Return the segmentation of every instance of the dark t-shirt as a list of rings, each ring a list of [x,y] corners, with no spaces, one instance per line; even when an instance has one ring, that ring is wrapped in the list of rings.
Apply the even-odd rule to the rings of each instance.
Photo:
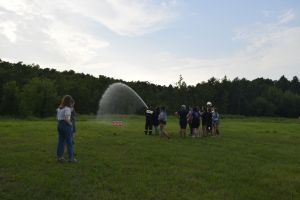
[[[211,126],[212,122],[212,113],[210,112],[205,111],[202,116],[202,124],[207,126]]]
[[[192,114],[192,123],[199,123],[200,121],[200,113],[198,111],[194,111]]]
[[[149,109],[147,109],[145,113],[146,117],[146,121],[150,121],[149,122],[151,121],[152,123],[153,117],[153,110]]]
[[[179,117],[179,120],[183,122],[187,121],[187,118],[188,110],[181,110],[177,112]]]
[[[153,116],[153,124],[154,126],[158,126],[159,124],[158,115],[159,117],[159,111],[154,111]]]

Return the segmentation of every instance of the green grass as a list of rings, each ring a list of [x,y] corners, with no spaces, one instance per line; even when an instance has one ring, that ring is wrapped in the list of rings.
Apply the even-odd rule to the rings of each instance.
[[[211,137],[197,139],[191,138],[181,139],[178,135],[177,119],[170,118],[167,126],[167,130],[171,136],[171,140],[161,139],[157,136],[147,136],[143,135],[144,117],[127,117],[124,127],[112,127],[110,123],[100,123],[85,116],[77,120],[78,133],[75,146],[79,163],[58,163],[55,158],[57,141],[56,122],[52,120],[38,120],[34,121],[0,119],[0,199],[81,199],[151,199],[155,200],[168,199],[172,200],[181,199],[251,199],[255,200],[262,199],[300,199],[300,125],[299,120],[262,118],[222,119],[221,130],[222,137],[216,138]]]

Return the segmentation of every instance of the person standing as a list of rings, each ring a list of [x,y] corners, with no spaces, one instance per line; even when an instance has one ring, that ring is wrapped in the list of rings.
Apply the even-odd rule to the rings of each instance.
[[[154,113],[152,109],[152,107],[150,104],[149,109],[148,107],[145,113],[146,119],[145,124],[145,128],[144,132],[146,136],[148,133],[149,130],[149,135],[152,135],[153,119],[153,113]]]
[[[207,133],[207,126],[206,126],[208,119],[208,114],[206,108],[207,107],[202,107],[202,134],[204,137],[208,136]]]
[[[175,114],[179,119],[180,133],[180,137],[186,138],[184,137],[186,137],[186,133],[187,121],[188,110],[187,110],[185,105],[181,105],[181,107],[179,111],[175,112]]]
[[[219,130],[220,116],[217,110],[217,108],[214,108],[214,112],[212,114],[212,123],[213,131],[213,135],[218,136],[220,134]]]
[[[160,111],[159,107],[156,107],[153,114],[153,124],[155,131],[155,135],[158,135],[159,133],[159,122],[158,117],[160,113]]]
[[[206,130],[208,136],[210,133],[210,135],[214,134],[212,132],[212,108],[213,107],[209,106],[207,108],[207,113],[206,126]]]
[[[199,133],[200,119],[200,114],[199,109],[198,107],[194,107],[193,109],[192,118],[192,123],[193,133],[193,137],[199,137]]]
[[[188,135],[192,136],[193,135],[192,122],[192,116],[193,110],[192,106],[189,106],[189,110],[187,116],[187,121],[189,128],[189,132],[190,134]]]
[[[165,137],[169,139],[170,138],[167,133],[165,129],[167,122],[167,115],[165,107],[161,107],[161,110],[158,118],[160,126],[160,137],[163,138]]]
[[[57,155],[57,159],[58,161],[62,161],[64,160],[63,156],[64,150],[64,144],[68,145],[67,146],[68,154],[69,158],[69,162],[74,162],[78,161],[74,158],[73,146],[72,139],[72,125],[73,127],[71,120],[71,107],[74,101],[72,97],[69,95],[65,95],[62,99],[60,104],[57,110],[57,117],[58,125],[57,123],[58,136]]]

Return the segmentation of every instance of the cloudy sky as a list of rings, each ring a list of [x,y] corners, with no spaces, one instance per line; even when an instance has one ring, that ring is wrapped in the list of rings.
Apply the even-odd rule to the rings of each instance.
[[[89,74],[96,76],[103,75],[128,81],[148,81],[152,83],[166,85],[175,83],[181,74],[186,82],[191,85],[207,80],[213,76],[222,79],[225,75],[230,79],[244,77],[251,80],[258,77],[277,79],[283,74],[289,79],[296,75],[300,78],[300,0],[270,0],[266,1],[258,0],[84,0],[0,0],[0,59],[12,62],[22,61],[26,64],[38,64],[43,68],[54,68],[60,71],[65,70],[72,70]]]

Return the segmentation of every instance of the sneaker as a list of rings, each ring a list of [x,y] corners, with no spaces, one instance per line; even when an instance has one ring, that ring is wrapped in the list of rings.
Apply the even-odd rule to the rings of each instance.
[[[64,157],[58,157],[57,160],[58,162],[62,162],[65,161]]]
[[[74,159],[69,159],[68,162],[71,162],[76,163],[77,161],[77,159],[73,158]]]

